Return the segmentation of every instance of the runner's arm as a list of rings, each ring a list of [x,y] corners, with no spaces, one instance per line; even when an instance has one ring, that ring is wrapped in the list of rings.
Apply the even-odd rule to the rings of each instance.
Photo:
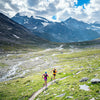
[[[42,79],[44,75],[43,73],[42,77]]]

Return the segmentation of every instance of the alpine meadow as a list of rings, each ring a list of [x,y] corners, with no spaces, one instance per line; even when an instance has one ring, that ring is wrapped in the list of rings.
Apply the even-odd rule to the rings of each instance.
[[[100,4],[100,0],[21,0],[2,0],[0,3],[0,100],[100,100]]]

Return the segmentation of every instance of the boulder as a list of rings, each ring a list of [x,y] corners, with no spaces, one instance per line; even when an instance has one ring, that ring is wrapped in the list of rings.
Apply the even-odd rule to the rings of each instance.
[[[95,98],[91,98],[93,99],[89,99],[91,100],[95,100]]]
[[[68,96],[65,98],[69,99],[70,98],[74,98],[72,96]]]
[[[84,85],[79,85],[80,89],[87,91],[91,90],[89,88],[89,85],[88,87],[85,83]]]
[[[61,94],[55,97],[61,97],[65,95],[65,93],[64,93],[62,94]]]
[[[100,83],[100,79],[93,79],[92,78],[91,83],[96,84],[96,83]]]
[[[88,80],[90,78],[84,77],[80,80],[80,82],[84,82]]]

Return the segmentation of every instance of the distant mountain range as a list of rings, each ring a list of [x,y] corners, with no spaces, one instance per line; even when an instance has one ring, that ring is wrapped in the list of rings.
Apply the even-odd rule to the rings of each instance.
[[[33,46],[37,44],[40,45],[44,43],[47,43],[48,41],[41,38],[37,36],[33,33],[31,33],[28,29],[12,20],[6,16],[1,13],[0,14],[0,46],[3,45],[22,44],[20,45],[31,44],[35,44]]]
[[[13,20],[22,25],[28,29],[33,33],[39,36],[40,37],[41,37],[50,41],[57,42],[64,42],[62,43],[71,42],[77,42],[86,41],[93,40],[100,37],[100,24],[93,23],[91,24],[85,23],[81,21],[79,21],[70,17],[70,18],[64,21],[60,22],[54,22],[48,21],[48,20],[44,18],[39,16],[33,17],[34,16],[29,17],[25,16],[21,16],[19,13],[17,14],[13,17],[12,16],[12,20]]]

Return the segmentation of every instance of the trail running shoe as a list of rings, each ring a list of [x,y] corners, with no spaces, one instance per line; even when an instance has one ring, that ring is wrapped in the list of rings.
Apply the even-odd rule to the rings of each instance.
[[[51,80],[52,82],[52,77]]]

